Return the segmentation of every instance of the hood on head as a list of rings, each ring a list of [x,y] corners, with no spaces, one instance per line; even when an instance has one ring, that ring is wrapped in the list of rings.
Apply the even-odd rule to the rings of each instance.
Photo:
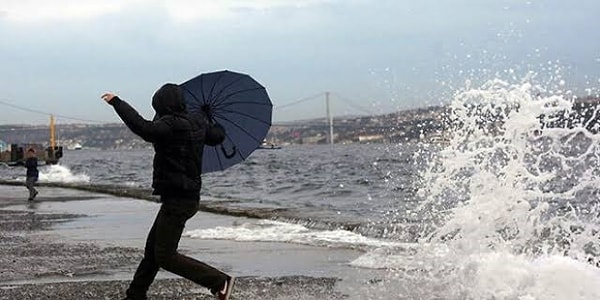
[[[177,113],[183,113],[186,109],[185,104],[183,98],[183,93],[181,88],[178,84],[167,83],[157,90],[154,94],[152,98],[152,106],[156,112],[157,116],[160,117],[166,115]]]

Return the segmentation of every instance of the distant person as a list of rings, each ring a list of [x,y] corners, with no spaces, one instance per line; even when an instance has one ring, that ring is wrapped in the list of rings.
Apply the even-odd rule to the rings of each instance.
[[[35,149],[31,148],[27,152],[27,157],[25,163],[25,167],[27,168],[25,185],[29,191],[29,196],[28,200],[33,201],[38,194],[38,191],[34,188],[35,184],[38,180],[39,175],[38,166],[38,161],[36,155]]]
[[[177,249],[186,221],[196,214],[199,208],[200,191],[201,187],[202,151],[204,144],[215,145],[222,142],[224,135],[223,131],[217,138],[214,134],[205,115],[196,115],[192,118],[187,114],[181,88],[175,84],[166,84],[156,91],[152,99],[152,105],[156,113],[154,120],[150,121],[141,117],[135,109],[112,93],[104,93],[101,98],[109,103],[132,132],[154,145],[155,153],[153,163],[153,194],[160,196],[161,206],[146,241],[144,256],[126,292],[127,300],[147,299],[147,291],[160,268],[179,275],[207,288],[220,300],[228,300],[233,287],[234,278],[204,263],[178,253]]]

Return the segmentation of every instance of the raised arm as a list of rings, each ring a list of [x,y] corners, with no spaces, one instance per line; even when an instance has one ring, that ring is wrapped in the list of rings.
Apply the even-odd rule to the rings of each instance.
[[[170,135],[171,131],[169,126],[160,120],[154,121],[150,121],[145,119],[131,106],[125,101],[121,99],[117,96],[111,93],[106,93],[102,95],[102,99],[104,100],[113,107],[119,116],[131,131],[146,141],[153,143],[161,139]]]

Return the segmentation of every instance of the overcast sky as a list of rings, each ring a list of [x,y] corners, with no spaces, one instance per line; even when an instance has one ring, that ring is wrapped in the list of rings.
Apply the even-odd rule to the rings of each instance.
[[[267,88],[274,104],[274,122],[325,116],[324,91],[331,92],[332,110],[335,115],[379,113],[434,104],[444,101],[468,79],[477,80],[489,79],[511,68],[519,77],[529,71],[537,72],[542,77],[555,78],[557,69],[565,83],[565,87],[581,94],[600,85],[600,34],[597,28],[600,14],[600,1],[594,0],[409,0],[42,0],[0,0],[0,124],[27,123],[41,124],[49,122],[47,116],[15,107],[56,114],[61,124],[85,121],[118,122],[115,112],[99,98],[104,91],[112,91],[128,101],[146,117],[153,117],[150,101],[153,92],[165,82],[180,83],[201,73],[227,69],[250,74]]]

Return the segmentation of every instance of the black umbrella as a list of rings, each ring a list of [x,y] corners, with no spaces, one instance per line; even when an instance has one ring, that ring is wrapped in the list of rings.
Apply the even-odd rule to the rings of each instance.
[[[226,137],[223,143],[217,146],[205,146],[203,150],[202,173],[221,171],[246,159],[263,141],[271,125],[272,109],[272,104],[265,88],[248,75],[229,71],[222,71],[202,74],[181,84],[184,91],[184,100],[189,113],[200,112],[205,112],[212,123],[220,124],[225,130]]]

